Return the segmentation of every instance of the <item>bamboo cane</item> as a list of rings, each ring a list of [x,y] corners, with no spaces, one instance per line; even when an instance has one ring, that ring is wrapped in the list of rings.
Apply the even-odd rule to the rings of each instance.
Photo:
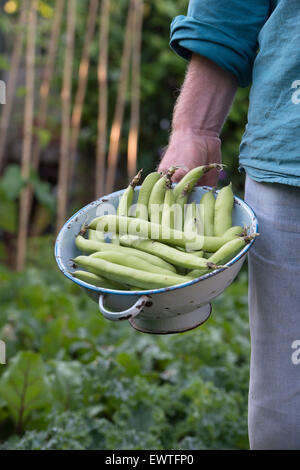
[[[128,175],[128,179],[131,180],[137,172],[137,158],[138,140],[139,124],[140,102],[140,72],[141,50],[142,29],[143,11],[143,0],[135,0],[135,4],[133,24],[133,31],[136,33],[133,35],[132,50],[132,62],[131,85],[131,112],[130,127],[128,141],[127,165]]]
[[[24,180],[28,179],[30,172],[30,167],[32,140],[34,109],[34,82],[35,52],[36,30],[36,26],[37,8],[38,0],[31,0],[27,18],[27,36],[26,59],[26,91],[24,115],[24,134],[22,154],[21,165],[21,175]],[[24,269],[25,260],[28,224],[29,185],[27,185],[22,191],[20,196],[19,229],[17,243],[17,254],[16,267],[18,271]]]
[[[99,3],[99,0],[90,0],[84,43],[82,55],[79,68],[79,77],[78,84],[72,116],[71,130],[70,161],[69,184],[72,183],[76,153],[80,126],[83,106],[85,97],[90,58],[91,44],[93,40],[96,22]]]
[[[97,198],[104,194],[105,180],[105,162],[106,150],[107,128],[107,102],[108,98],[107,83],[108,43],[109,21],[110,0],[102,0],[100,16],[99,52],[98,65],[98,86],[99,90],[98,105],[98,117],[97,126],[98,130],[97,141],[96,166],[96,173],[95,196]]]
[[[17,32],[13,48],[10,65],[10,68],[8,76],[6,94],[6,103],[3,109],[0,124],[0,172],[3,165],[3,159],[10,119],[13,103],[18,73],[21,57],[23,47],[24,31],[24,27],[26,20],[28,2],[27,0],[23,0],[19,16],[17,27]]]
[[[122,55],[121,64],[120,79],[118,88],[116,105],[110,136],[108,159],[108,168],[106,182],[106,193],[110,193],[113,191],[115,184],[117,164],[117,159],[122,126],[126,99],[126,94],[130,61],[132,32],[132,21],[134,0],[131,0],[129,5],[125,30],[125,34]]]
[[[56,0],[49,45],[47,52],[47,56],[43,74],[42,82],[40,88],[40,100],[36,123],[36,127],[40,129],[44,128],[46,124],[48,105],[48,101],[50,86],[53,75],[56,54],[57,52],[57,46],[60,30],[65,0]],[[39,167],[40,153],[40,144],[39,139],[35,139],[32,157],[32,166],[36,171]]]
[[[70,135],[71,92],[74,48],[75,25],[76,19],[76,0],[68,0],[67,21],[66,44],[63,77],[63,82],[61,95],[62,107],[62,119],[61,138],[59,163],[58,186],[57,219],[56,228],[57,232],[61,227],[65,219],[66,214],[67,202],[69,167]]]
[[[51,30],[50,39],[45,66],[43,72],[42,82],[40,88],[40,98],[38,112],[36,120],[36,129],[43,129],[46,125],[48,106],[48,100],[50,88],[54,70],[55,59],[61,24],[65,0],[56,0]],[[32,162],[32,168],[36,171],[38,170],[40,161],[40,154],[41,148],[39,139],[35,138],[33,141]],[[32,205],[33,191],[31,184],[29,188],[28,219]]]

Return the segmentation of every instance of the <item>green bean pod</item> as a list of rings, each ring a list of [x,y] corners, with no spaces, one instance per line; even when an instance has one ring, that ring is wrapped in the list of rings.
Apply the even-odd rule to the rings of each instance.
[[[127,216],[129,212],[130,206],[132,205],[134,194],[134,189],[138,184],[140,180],[142,171],[141,169],[138,173],[132,180],[126,189],[121,196],[117,210],[117,214],[121,216]]]
[[[151,192],[154,186],[161,176],[160,172],[153,172],[149,174],[144,180],[139,191],[135,216],[136,218],[140,218],[148,221],[148,205]]]
[[[234,258],[234,256],[242,250],[246,244],[246,237],[238,237],[225,243],[222,247],[213,254],[212,255],[208,260],[209,261],[213,263],[220,263],[225,264],[229,261]]]
[[[101,275],[111,280],[142,288],[146,290],[172,286],[186,282],[186,278],[175,274],[169,275],[145,272],[138,269],[131,268],[120,265],[101,259],[89,256],[79,256],[72,260],[73,262],[89,271],[98,275]]]
[[[236,236],[232,235],[231,236],[215,237],[217,236],[212,237],[208,236],[204,236],[203,239],[202,249],[205,251],[214,253],[215,252],[220,248],[227,242],[237,237]]]
[[[109,243],[98,242],[93,240],[88,240],[83,237],[79,235],[75,238],[75,243],[78,249],[84,253],[88,253],[89,254],[100,251],[109,251],[116,250],[122,254],[125,257],[129,255],[133,255],[138,257],[146,261],[151,264],[170,271],[175,273],[176,271],[175,267],[163,260],[157,256],[151,255],[135,249],[121,246],[113,246]]]
[[[165,195],[167,180],[166,176],[162,176],[154,185],[149,198],[148,205],[148,213],[150,221],[157,223],[160,223],[162,219],[162,211]]]
[[[93,285],[97,287],[102,287],[107,289],[124,290],[128,290],[128,289],[125,284],[118,283],[114,281],[106,279],[105,278],[93,273],[87,271],[77,270],[75,271],[70,273],[72,276],[85,282]]]
[[[211,255],[208,259],[208,261],[218,265],[224,265],[234,258],[239,252],[243,249],[247,242],[247,237],[239,237],[225,243],[221,248]],[[187,277],[197,278],[209,272],[209,270],[201,269],[196,269],[189,272],[186,276]]]
[[[119,236],[117,234],[113,234],[110,239],[110,244],[115,245],[120,245]]]
[[[187,205],[186,207],[184,223],[184,233],[187,238],[193,238],[195,234],[199,234],[199,227],[197,213],[197,206],[195,201],[193,201],[193,202]]]
[[[247,239],[250,237],[237,237],[227,242],[222,246],[214,253],[210,253],[210,255],[207,260],[207,261],[217,265],[223,265],[232,259],[233,259],[236,254],[241,251],[249,240]],[[207,269],[194,269],[187,274],[187,276],[194,278],[200,277],[210,271]]]
[[[215,235],[214,234],[214,227],[215,205],[215,199],[214,195],[213,190],[210,190],[203,195],[200,202],[201,212],[203,219],[203,227],[204,235],[211,236]]]
[[[209,268],[202,268],[200,269],[194,269],[188,272],[185,277],[187,278],[185,279],[194,279],[202,276],[206,274],[211,271]]]
[[[103,232],[91,229],[89,229],[88,238],[90,240],[102,242],[106,243],[105,235]],[[110,238],[109,243],[116,245],[119,245],[119,238],[117,234],[113,234]]]
[[[243,235],[243,236],[245,235],[243,227],[239,226],[233,226],[226,230],[226,231],[223,236],[226,237],[236,236]]]
[[[197,167],[189,171],[180,181],[175,187],[174,189],[175,201],[182,191],[183,191],[186,184],[189,184],[189,191],[188,193],[189,195],[193,188],[203,175],[205,174],[212,169],[221,169],[223,165],[216,163],[212,163],[214,164],[210,164]]]
[[[171,181],[167,182],[165,194],[163,207],[162,214],[162,225],[173,229],[174,227],[174,206],[175,202],[174,193],[172,188]]]
[[[195,226],[196,232],[200,235],[204,235],[204,229],[201,212],[201,208],[200,203],[196,203],[195,201]]]
[[[203,267],[207,268],[209,266],[208,261],[188,253],[178,250],[177,249],[152,240],[145,239],[141,239],[134,237],[125,235],[120,237],[120,244],[128,247],[132,247],[146,252],[150,254],[154,254],[176,266],[179,266],[190,269]]]
[[[100,258],[111,262],[117,264],[133,268],[137,268],[138,267],[141,271],[145,271],[154,273],[170,275],[170,271],[159,266],[154,265],[146,261],[139,257],[133,255],[129,255],[125,256],[121,253],[117,251],[99,251],[101,252],[96,252],[90,255],[91,257]]]
[[[227,185],[218,192],[215,203],[214,222],[214,236],[222,236],[232,225],[232,213],[234,202],[234,196],[232,190],[232,184]]]
[[[121,235],[127,234],[159,241],[170,245],[182,247],[186,249],[192,249],[196,251],[202,250],[212,252],[216,251],[227,241],[235,237],[234,235],[223,237],[215,237],[203,236],[195,234],[194,240],[187,239],[182,231],[167,228],[166,230],[162,225],[153,223],[140,219],[134,219],[126,217],[120,217],[110,214],[93,219],[89,226],[92,228],[97,228],[103,231],[110,231],[118,233]]]
[[[106,242],[105,238],[105,234],[103,232],[91,229],[89,229],[88,238],[90,240],[102,242]],[[119,238],[117,234],[113,234],[110,239],[109,243],[117,245],[119,245]]]
[[[231,227],[226,231],[222,237],[210,236],[204,236],[203,239],[203,244],[202,249],[206,252],[210,253],[214,253],[218,250],[226,243],[229,241],[239,237],[239,236],[243,234],[244,229],[240,226],[235,226]],[[206,256],[203,257],[206,258]]]
[[[105,242],[105,236],[104,232],[99,231],[91,229],[89,229],[88,234],[88,239],[90,240],[102,242]]]
[[[155,184],[152,190],[149,198],[148,207],[149,218],[151,222],[157,223],[161,223],[162,219],[162,215],[166,190],[170,186],[172,177],[174,173],[178,167],[172,165],[167,171]]]
[[[196,256],[200,258],[205,258],[204,253],[204,251],[202,250],[198,250],[200,251],[190,251],[192,252],[187,251],[187,253],[193,254],[193,256]]]
[[[185,209],[187,202],[189,193],[190,185],[191,184],[186,184],[183,190],[175,200],[174,211],[175,209],[174,216],[174,229],[182,231],[184,225]],[[174,197],[175,199],[175,193],[173,188]]]

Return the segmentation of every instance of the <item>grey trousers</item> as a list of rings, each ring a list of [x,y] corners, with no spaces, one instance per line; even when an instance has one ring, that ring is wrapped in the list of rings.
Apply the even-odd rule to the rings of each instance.
[[[250,448],[271,450],[284,449],[300,449],[300,188],[270,183],[258,183],[247,177],[246,182],[245,200],[252,206],[258,218],[260,235],[249,252],[249,307],[251,342],[251,356],[248,417]]]

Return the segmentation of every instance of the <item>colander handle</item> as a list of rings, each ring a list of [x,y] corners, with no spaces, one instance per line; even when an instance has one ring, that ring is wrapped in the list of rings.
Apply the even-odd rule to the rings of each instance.
[[[121,311],[114,312],[105,308],[104,303],[105,298],[105,294],[101,294],[99,297],[99,308],[104,317],[108,319],[113,321],[129,319],[135,317],[142,311],[144,306],[149,299],[147,295],[140,296],[138,300],[129,308],[125,310]]]

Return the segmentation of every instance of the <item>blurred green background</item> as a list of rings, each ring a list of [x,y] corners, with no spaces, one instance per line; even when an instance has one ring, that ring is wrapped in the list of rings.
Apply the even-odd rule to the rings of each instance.
[[[60,98],[65,41],[63,32],[57,53],[57,63],[51,87],[47,125],[35,134],[42,147],[41,162],[38,174],[32,173],[31,179],[34,189],[34,202],[30,220],[26,270],[20,273],[13,272],[18,220],[18,208],[20,192],[25,183],[21,178],[20,166],[25,88],[24,83],[24,63],[19,74],[5,155],[5,163],[0,180],[0,337],[7,344],[7,365],[0,365],[0,449],[243,449],[248,448],[247,429],[247,398],[249,363],[249,338],[247,312],[247,276],[245,267],[232,286],[214,302],[212,317],[204,326],[188,333],[163,337],[144,335],[133,330],[127,323],[115,324],[100,318],[96,305],[58,272],[52,256],[55,224],[60,128],[61,123]],[[152,0],[144,3],[141,69],[141,104],[138,167],[144,169],[144,176],[155,168],[168,141],[173,107],[184,78],[186,62],[169,49],[169,27],[173,17],[186,12],[188,2],[184,0]],[[70,192],[69,216],[94,198],[98,97],[97,74],[98,43],[96,38],[91,47],[91,61],[76,160],[76,173]],[[243,196],[244,175],[238,172],[239,145],[246,121],[248,102],[248,89],[240,89],[222,132],[222,155],[226,168],[219,186],[232,181],[235,194]],[[112,0],[109,42],[109,81],[108,131],[111,125],[114,112],[128,0]],[[2,0],[0,20],[1,50],[0,57],[0,78],[5,80],[9,67],[20,2]],[[53,14],[54,1],[39,1],[36,77],[37,89],[41,77]],[[73,73],[73,97],[76,89],[86,21],[87,0],[77,1],[76,42]],[[116,190],[127,186],[127,141],[129,125],[130,92],[128,92],[119,156]]]

